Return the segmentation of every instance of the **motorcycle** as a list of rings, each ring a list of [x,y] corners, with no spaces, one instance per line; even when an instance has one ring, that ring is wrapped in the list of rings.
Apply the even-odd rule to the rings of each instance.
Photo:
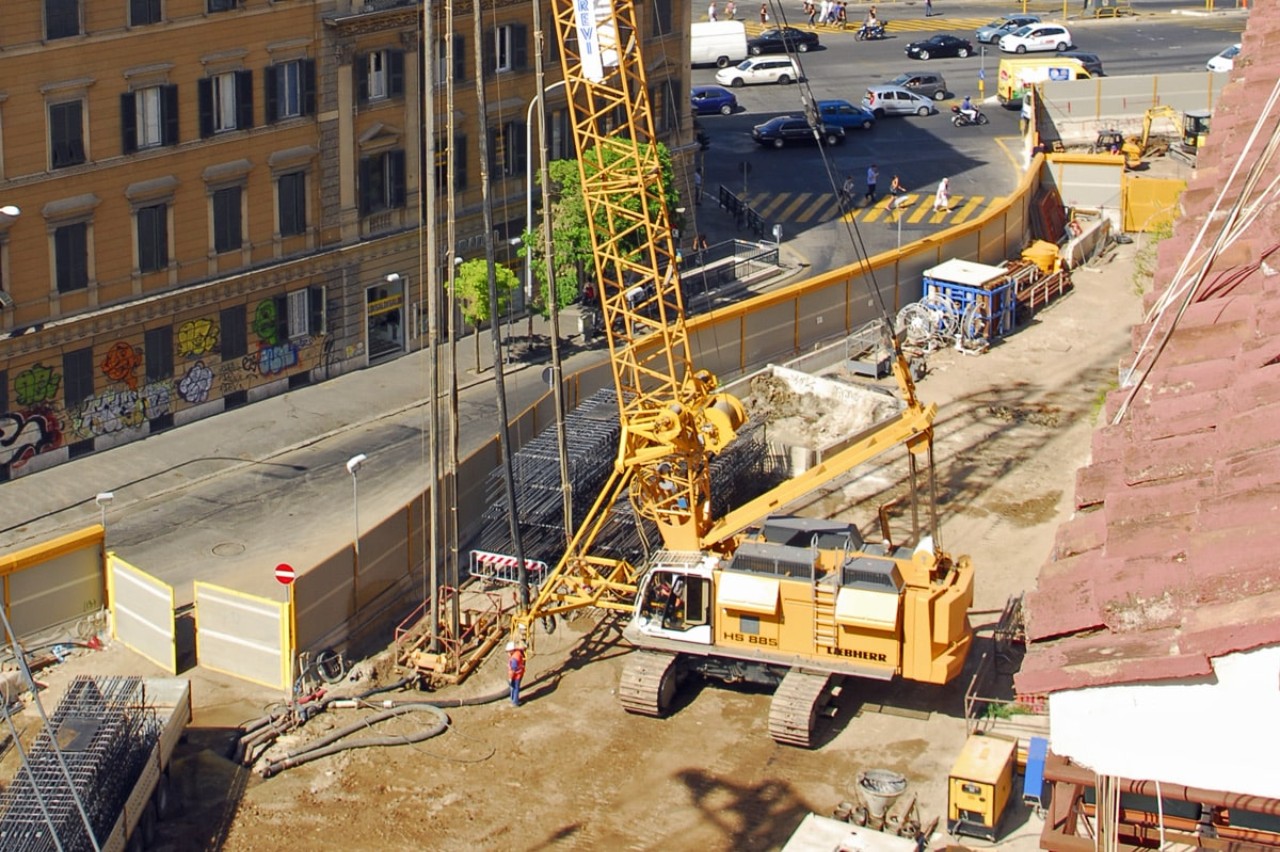
[[[856,40],[880,40],[886,38],[886,32],[889,21],[886,20],[878,22],[875,26],[869,27],[864,24],[856,33]]]
[[[976,115],[972,118],[963,111],[961,109],[959,105],[952,105],[951,110],[953,113],[952,124],[957,127],[973,125],[983,125],[988,124],[988,118],[980,111],[976,107],[972,110]]]

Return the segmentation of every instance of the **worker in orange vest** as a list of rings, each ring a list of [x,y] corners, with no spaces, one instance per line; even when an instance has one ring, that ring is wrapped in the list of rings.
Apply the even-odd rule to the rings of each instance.
[[[510,701],[513,706],[520,707],[520,688],[522,679],[525,673],[525,653],[523,645],[515,641],[511,641],[505,646],[509,656],[508,663],[508,670],[510,690]]]

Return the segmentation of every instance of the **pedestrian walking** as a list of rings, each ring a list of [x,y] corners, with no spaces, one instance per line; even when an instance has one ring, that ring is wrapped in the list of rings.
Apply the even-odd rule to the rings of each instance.
[[[936,192],[933,208],[933,212],[949,212],[949,178],[943,178],[940,183]]]
[[[520,707],[520,692],[521,682],[525,672],[525,654],[523,646],[515,641],[509,641],[506,646],[508,654],[508,670],[510,690],[510,701],[513,706]]]
[[[830,26],[834,26],[837,19],[838,3],[832,0],[826,13],[825,20],[826,25]]]
[[[767,2],[762,2],[759,13],[760,22],[762,25],[768,23],[769,19],[768,7]]]
[[[717,15],[717,9],[716,4],[713,0],[708,7],[707,15],[710,22],[715,22],[718,20]]]
[[[695,205],[699,205],[702,203],[703,187],[703,176],[701,166],[695,169],[693,178],[694,186],[694,193]]]
[[[933,9],[932,0],[925,0],[924,4],[925,14],[926,17],[931,17],[933,14]]]
[[[899,177],[896,173],[892,178],[889,192],[891,199],[888,205],[888,209],[895,214],[903,202],[906,191],[901,182]]]
[[[840,195],[840,205],[842,210],[853,207],[854,200],[856,192],[856,182],[854,177],[851,173],[846,178],[841,188]]]
[[[866,174],[866,179],[867,187],[866,196],[867,205],[869,206],[874,203],[878,178],[878,165],[874,163],[868,167]]]
[[[725,14],[727,20],[732,21],[736,19],[736,5],[734,0],[726,0],[724,7]]]
[[[1033,115],[1034,108],[1031,99],[1031,89],[1029,88],[1024,93],[1022,99],[1020,115],[1020,129],[1022,134],[1025,135],[1029,129]]]
[[[804,6],[804,11],[807,16],[809,26],[813,29],[816,25],[817,13],[817,6],[812,2],[806,2]]]
[[[832,0],[822,0],[819,13],[819,23],[822,25],[826,25],[832,4]]]
[[[836,22],[840,30],[846,30],[847,26],[847,5],[845,0],[840,0],[836,14]]]

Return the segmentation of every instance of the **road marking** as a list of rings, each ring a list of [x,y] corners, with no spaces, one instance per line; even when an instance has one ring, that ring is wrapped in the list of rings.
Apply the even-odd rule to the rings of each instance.
[[[762,206],[750,205],[760,214],[761,218],[773,218],[775,212],[789,197],[791,193],[777,193],[766,203]]]
[[[830,193],[816,193],[815,201],[792,220],[797,223],[807,223],[817,217],[820,223],[833,217],[825,215],[830,212],[833,204],[836,200],[836,196]],[[806,198],[812,194],[806,193]]]
[[[791,218],[801,206],[807,203],[813,195],[813,193],[804,192],[799,194],[797,198],[783,209],[776,217],[783,221],[804,221],[804,219],[793,219]]]
[[[958,195],[952,195],[948,200],[949,208],[942,211],[933,211],[932,204],[930,207],[932,214],[929,219],[929,224],[941,224],[947,221],[948,216],[952,215],[956,211],[957,206],[961,199],[966,199],[966,197]],[[908,221],[916,221],[914,218]]]
[[[966,220],[980,205],[984,198],[983,196],[975,196],[968,199],[964,206],[950,219],[950,224],[958,224]]]
[[[1021,167],[1019,161],[1011,147],[1007,145],[1005,140],[1013,140],[1020,144],[1024,143],[1024,138],[1020,136],[1015,137],[1013,136],[1002,137],[998,136],[993,139],[1003,151],[1016,171],[1020,171]]]
[[[911,214],[907,219],[908,224],[916,224],[925,218],[925,216],[931,212],[932,204],[921,203]]]

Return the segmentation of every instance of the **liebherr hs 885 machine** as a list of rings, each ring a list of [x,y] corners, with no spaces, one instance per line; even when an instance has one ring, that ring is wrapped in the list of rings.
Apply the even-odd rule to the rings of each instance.
[[[891,447],[907,446],[913,498],[918,478],[917,457],[925,457],[932,496],[932,423],[937,408],[920,404],[901,354],[894,367],[905,405],[900,415],[821,464],[719,518],[712,517],[709,460],[731,443],[746,420],[740,401],[720,391],[712,373],[693,366],[679,280],[633,0],[553,0],[554,18],[594,255],[595,271],[623,429],[613,471],[574,539],[514,627],[526,636],[537,620],[589,605],[632,613],[626,636],[637,648],[625,668],[619,695],[627,711],[656,716],[668,710],[680,681],[691,675],[776,686],[769,731],[780,742],[808,747],[817,713],[830,694],[831,681],[846,675],[944,684],[959,674],[972,641],[967,612],[972,600],[973,567],[967,557],[953,558],[937,547],[936,515],[929,509],[934,535],[913,548],[866,544],[850,524],[766,516]],[[612,506],[625,495],[639,515],[657,525],[665,547],[641,566],[592,554]]]

